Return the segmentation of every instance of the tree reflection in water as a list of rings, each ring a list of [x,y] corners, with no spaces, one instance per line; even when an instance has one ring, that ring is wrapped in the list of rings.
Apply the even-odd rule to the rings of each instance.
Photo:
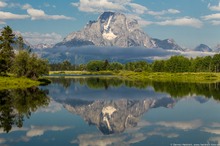
[[[47,97],[47,91],[40,90],[40,89],[36,87],[32,87],[32,88],[23,89],[7,90],[0,90],[0,126],[3,130],[4,131],[8,133],[12,128],[13,124],[20,128],[23,126],[23,122],[25,117],[30,119],[31,113],[31,112],[35,112],[39,107],[47,106],[48,105],[50,101],[49,97]]]
[[[118,88],[122,86],[125,86],[130,88],[132,87],[140,89],[144,89],[148,87],[153,87],[153,89],[157,92],[162,92],[170,94],[171,96],[175,98],[179,98],[184,97],[190,95],[195,95],[199,96],[199,95],[207,97],[205,98],[210,98],[212,97],[217,100],[220,100],[220,93],[219,95],[220,87],[220,83],[198,83],[178,82],[171,81],[169,82],[163,82],[147,80],[139,81],[134,81],[124,80],[117,78],[99,78],[94,77],[92,78],[67,78],[69,79],[63,78],[54,78],[52,79],[53,83],[57,83],[62,85],[63,87],[68,88],[71,86],[71,83],[80,83],[81,85],[85,85],[92,89],[103,89],[108,90],[109,87],[114,87]]]

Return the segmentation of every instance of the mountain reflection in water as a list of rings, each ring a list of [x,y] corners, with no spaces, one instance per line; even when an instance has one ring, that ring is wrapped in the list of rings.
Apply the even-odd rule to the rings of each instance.
[[[174,144],[172,143],[180,144],[184,143],[195,144],[199,143],[204,144],[208,143],[213,144],[220,144],[220,119],[219,115],[220,109],[219,103],[220,95],[219,83],[206,84],[190,83],[166,82],[144,81],[129,81],[116,78],[96,77],[79,77],[75,78],[51,78],[52,82],[50,85],[25,89],[5,90],[0,90],[0,145],[7,146],[45,146],[52,145],[59,146],[64,145],[66,146],[79,145],[85,146],[90,145],[153,145],[164,146]]]
[[[199,102],[202,103],[208,102],[208,98],[214,98],[218,101],[220,99],[219,88],[219,83],[207,84],[189,83],[167,82],[157,82],[151,81],[139,82],[123,80],[120,80],[116,78],[112,78],[108,79],[104,78],[74,78],[70,79],[60,78],[54,78],[52,83],[61,86],[66,90],[53,91],[57,93],[52,95],[55,100],[60,103],[70,112],[74,114],[80,115],[90,125],[96,125],[101,132],[106,135],[120,133],[124,132],[128,128],[136,127],[142,116],[145,113],[150,109],[155,108],[163,107],[168,108],[172,108],[182,97],[200,95],[204,96],[207,98],[197,97],[194,98]],[[153,91],[159,94],[152,94],[150,90],[155,90]],[[63,96],[67,93],[65,92],[68,91],[68,96]],[[128,94],[126,93],[132,90],[132,93]],[[89,92],[90,89],[93,92]],[[129,95],[127,97],[123,95]]]

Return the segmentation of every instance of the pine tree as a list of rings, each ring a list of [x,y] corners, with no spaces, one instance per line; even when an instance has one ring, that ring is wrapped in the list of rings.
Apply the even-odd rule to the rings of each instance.
[[[6,26],[1,33],[0,40],[0,57],[1,63],[5,63],[0,65],[0,69],[1,73],[0,72],[1,76],[2,74],[6,74],[7,71],[9,71],[12,65],[14,57],[14,53],[13,49],[12,44],[15,43],[14,38],[15,40],[15,35],[13,33],[12,29],[8,26]]]

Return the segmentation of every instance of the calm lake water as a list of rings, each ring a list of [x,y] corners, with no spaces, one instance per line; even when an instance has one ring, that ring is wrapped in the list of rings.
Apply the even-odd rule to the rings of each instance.
[[[30,88],[23,90],[0,90],[0,146],[68,146],[79,145],[83,146],[112,145],[121,146],[126,145],[169,146],[181,146],[185,144],[202,146],[204,144],[216,146],[220,143],[220,83],[212,84],[178,83],[172,82],[154,82],[150,81],[140,82],[135,82],[120,80],[116,78],[96,78],[98,77],[88,78],[68,78],[70,79],[60,78],[52,78],[53,83],[47,86]]]

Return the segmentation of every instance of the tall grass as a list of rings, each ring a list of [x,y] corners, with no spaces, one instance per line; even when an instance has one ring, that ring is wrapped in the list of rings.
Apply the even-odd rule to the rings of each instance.
[[[0,90],[7,89],[23,88],[26,88],[34,86],[38,86],[40,83],[41,82],[30,80],[32,79],[23,78],[25,77],[20,78],[12,77],[0,77]]]

